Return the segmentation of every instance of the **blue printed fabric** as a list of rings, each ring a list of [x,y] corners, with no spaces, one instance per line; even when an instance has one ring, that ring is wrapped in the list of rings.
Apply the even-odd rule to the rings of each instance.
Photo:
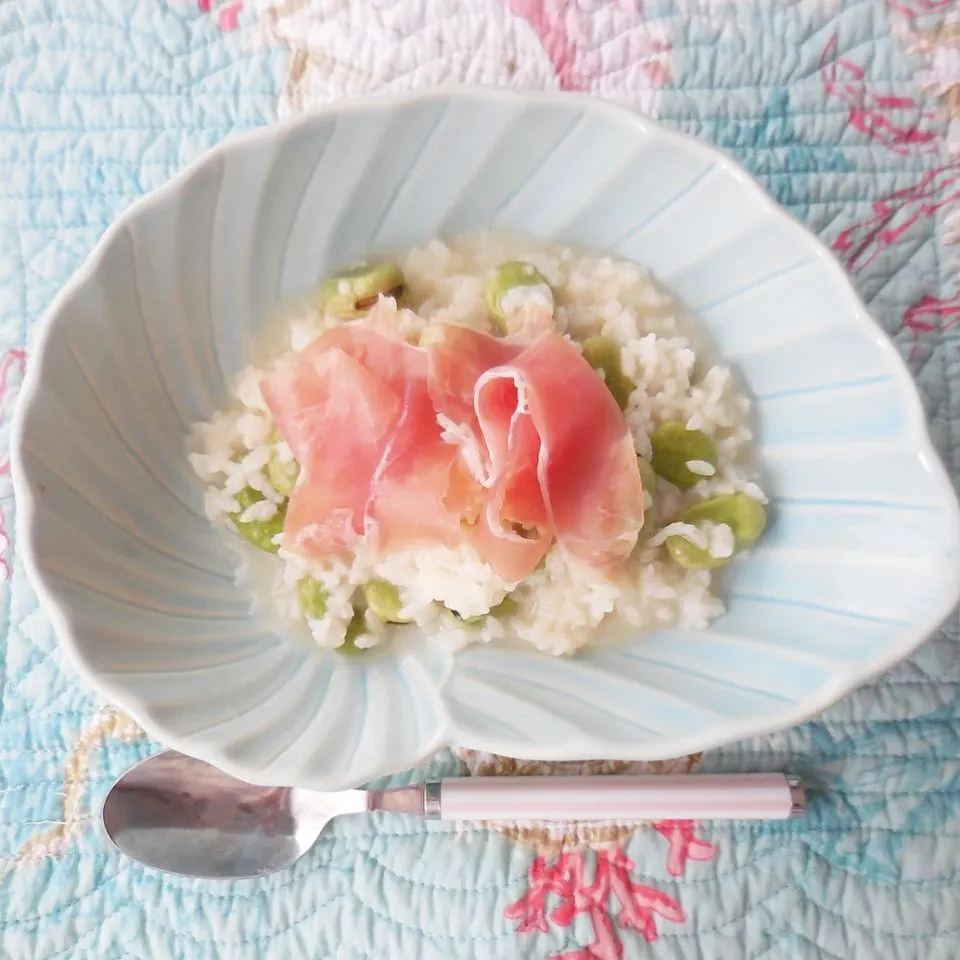
[[[144,871],[105,848],[94,829],[96,809],[111,778],[155,748],[128,718],[99,701],[66,668],[18,559],[7,447],[10,417],[38,318],[117,213],[226,135],[337,98],[455,81],[582,90],[630,104],[671,126],[711,140],[740,159],[787,209],[814,228],[841,259],[917,376],[939,451],[960,479],[960,9],[955,0],[190,0],[4,0],[0,5],[0,586],[0,957],[12,960],[253,960],[257,958],[475,960],[618,960],[622,958],[776,960],[953,960],[960,944],[960,635],[956,617],[911,659],[800,728],[666,764],[669,769],[740,770],[792,768],[820,788],[807,819],[779,824],[698,825],[666,820],[639,830],[588,828],[564,839],[539,828],[493,832],[389,819],[338,823],[294,870],[256,882],[214,885]],[[431,763],[431,773],[503,772],[525,767],[503,758],[444,754]]]

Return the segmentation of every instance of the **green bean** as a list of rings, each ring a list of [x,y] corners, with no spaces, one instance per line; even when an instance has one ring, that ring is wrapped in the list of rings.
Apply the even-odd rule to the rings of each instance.
[[[379,619],[387,623],[410,623],[410,618],[402,616],[401,612],[404,606],[397,587],[382,579],[373,579],[363,585],[362,591],[368,607]]]
[[[276,553],[280,547],[272,541],[283,531],[286,511],[286,502],[278,506],[276,511],[270,519],[246,521],[239,519],[247,508],[265,499],[262,493],[248,486],[234,496],[239,506],[239,510],[229,516],[239,533],[255,547],[265,552]]]
[[[626,409],[631,395],[635,387],[632,381],[623,375],[622,370],[619,344],[611,338],[603,336],[592,336],[582,342],[583,355],[592,368],[603,372],[606,385],[621,409]]]
[[[489,615],[497,617],[508,617],[517,613],[519,609],[519,602],[513,595],[507,595],[494,607],[490,611]]]
[[[756,541],[762,533],[766,524],[766,512],[763,506],[758,500],[743,493],[734,493],[712,497],[699,502],[687,508],[681,515],[681,521],[694,524],[705,521],[728,525],[732,530],[738,550],[744,549]]]
[[[402,294],[405,280],[402,270],[395,263],[382,263],[377,265],[363,264],[348,269],[325,280],[321,285],[316,296],[317,306],[324,311],[345,319],[362,316],[375,304],[381,294],[398,297]]]
[[[690,489],[706,475],[690,470],[690,464],[700,462],[707,464],[712,472],[717,466],[717,453],[714,441],[702,431],[687,429],[683,422],[669,421],[659,425],[650,437],[653,453],[651,464],[655,473],[681,489]]]
[[[678,534],[667,538],[666,545],[669,555],[680,566],[689,570],[713,569],[725,565],[732,557],[714,557],[709,551],[698,546],[685,536]]]
[[[457,611],[452,611],[455,617],[462,622],[465,627],[472,628],[480,628],[488,617],[505,618],[513,615],[519,610],[519,602],[511,595],[506,595],[501,602],[493,607],[485,614],[468,617],[462,617]]]
[[[266,468],[267,476],[271,484],[277,492],[283,496],[288,497],[294,490],[300,471],[299,464],[295,459],[281,460],[279,454],[274,449]]]
[[[327,595],[325,589],[315,578],[308,576],[301,579],[297,585],[297,592],[301,610],[305,619],[312,620],[322,619],[326,613],[326,603]]]
[[[363,610],[355,609],[353,615],[346,628],[344,642],[340,647],[336,648],[336,652],[350,656],[364,653],[364,648],[358,647],[356,643],[357,638],[366,633],[366,624]]]
[[[278,428],[274,427],[270,434],[269,441],[274,447],[266,467],[267,476],[271,484],[277,492],[283,496],[288,497],[292,493],[299,475],[300,469],[299,463],[295,459],[285,460],[281,459],[279,452],[276,448],[284,439]]]
[[[681,534],[668,537],[666,543],[669,554],[682,567],[693,570],[717,568],[727,563],[735,555],[755,542],[762,533],[766,523],[766,510],[757,500],[741,492],[709,498],[693,505],[680,514],[680,522],[696,525],[705,523],[726,524],[732,532],[735,542],[733,553],[728,557],[716,557]]]
[[[508,332],[511,320],[518,311],[503,307],[504,296],[518,288],[542,286],[550,293],[550,306],[552,311],[553,296],[545,277],[531,264],[521,261],[510,261],[500,264],[487,281],[485,287],[485,297],[487,305],[496,326],[504,333]]]

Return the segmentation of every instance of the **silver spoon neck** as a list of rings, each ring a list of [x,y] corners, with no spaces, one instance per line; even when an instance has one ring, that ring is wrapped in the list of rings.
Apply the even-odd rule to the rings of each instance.
[[[328,793],[320,791],[302,790],[293,790],[290,797],[291,811],[297,822],[306,827],[319,831],[332,817],[376,811],[425,817],[435,805],[433,816],[439,816],[439,793],[435,783],[419,784],[383,790],[351,790]]]
[[[367,795],[367,810],[389,812],[419,816],[423,816],[429,812],[425,808],[425,784],[419,783],[408,786],[381,791],[370,791]]]

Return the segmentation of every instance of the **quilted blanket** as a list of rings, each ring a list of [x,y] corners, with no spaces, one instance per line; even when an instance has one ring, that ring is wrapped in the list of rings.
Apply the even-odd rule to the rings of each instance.
[[[18,561],[6,444],[10,414],[30,351],[32,325],[114,216],[225,135],[336,98],[457,81],[580,90],[626,103],[729,150],[750,168],[782,204],[818,232],[842,260],[916,375],[940,452],[960,479],[960,5],[954,0],[141,0],[2,0],[0,18],[0,574],[0,952],[8,960],[252,960],[256,958],[476,960],[656,958],[953,960],[960,944],[960,638],[956,618],[910,660],[800,728],[665,765],[682,769],[793,769],[823,788],[804,821],[765,825],[659,822],[637,830],[462,829],[389,820],[336,825],[293,871],[256,882],[215,885],[149,873],[104,849],[91,818],[111,778],[154,749],[130,720],[100,702],[63,667],[52,632]],[[499,757],[442,754],[430,772],[504,772],[531,766]]]

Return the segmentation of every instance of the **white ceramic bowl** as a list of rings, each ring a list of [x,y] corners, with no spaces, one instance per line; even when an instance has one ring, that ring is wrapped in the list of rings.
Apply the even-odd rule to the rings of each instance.
[[[571,95],[466,90],[348,103],[227,141],[119,218],[50,310],[35,348],[15,429],[14,465],[23,559],[63,644],[84,676],[159,739],[251,780],[333,789],[412,765],[445,743],[531,758],[663,758],[797,723],[910,653],[944,619],[959,596],[960,522],[954,493],[928,439],[920,403],[908,373],[828,252],[722,153],[615,106]],[[599,248],[645,263],[692,308],[757,399],[760,449],[774,520],[757,550],[732,565],[724,586],[730,612],[707,632],[668,629],[566,660],[486,646],[447,656],[421,645],[372,659],[348,658],[291,643],[251,607],[249,590],[235,581],[236,553],[202,515],[202,488],[183,458],[184,427],[213,413],[261,325],[277,304],[312,287],[325,270],[373,250],[491,226]]]

